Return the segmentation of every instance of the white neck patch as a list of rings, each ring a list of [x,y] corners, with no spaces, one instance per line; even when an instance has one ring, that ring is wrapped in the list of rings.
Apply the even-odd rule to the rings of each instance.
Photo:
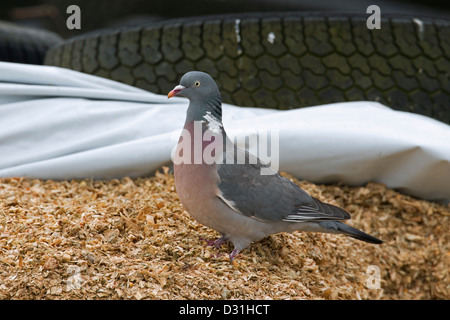
[[[214,133],[219,134],[221,133],[222,124],[221,123],[216,117],[212,115],[210,111],[207,111],[205,117],[204,115],[204,119],[208,122],[208,129]]]

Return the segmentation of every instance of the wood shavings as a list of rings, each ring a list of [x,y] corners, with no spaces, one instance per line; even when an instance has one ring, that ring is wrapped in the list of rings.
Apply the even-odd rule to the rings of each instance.
[[[449,264],[449,227],[450,207],[405,196],[376,183],[355,187],[317,185],[285,175],[320,200],[343,207],[351,213],[352,219],[348,223],[386,241],[381,246],[372,245],[343,236],[301,232],[276,234],[252,245],[238,256],[235,264],[229,263],[228,254],[233,248],[227,244],[217,250],[207,246],[203,239],[213,239],[219,236],[216,232],[195,222],[183,208],[176,194],[173,176],[164,168],[153,177],[104,181],[88,180],[56,181],[19,178],[0,179],[0,299],[294,299],[450,299]]]

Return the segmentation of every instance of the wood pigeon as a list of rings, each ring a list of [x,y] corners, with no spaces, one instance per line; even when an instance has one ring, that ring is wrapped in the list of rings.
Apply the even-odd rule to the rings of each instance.
[[[210,241],[209,244],[218,247],[227,241],[233,242],[234,248],[230,255],[231,262],[244,249],[254,242],[262,239],[269,235],[281,232],[307,231],[342,234],[370,243],[380,244],[382,241],[340,221],[350,219],[349,213],[333,205],[324,203],[308,194],[297,185],[282,176],[249,152],[237,147],[228,137],[222,123],[222,114],[221,97],[218,87],[212,77],[205,72],[191,71],[182,76],[180,83],[168,94],[168,98],[179,96],[188,98],[190,102],[187,111],[185,123],[174,156],[174,173],[176,189],[182,204],[196,221],[221,233],[222,237],[215,241]]]

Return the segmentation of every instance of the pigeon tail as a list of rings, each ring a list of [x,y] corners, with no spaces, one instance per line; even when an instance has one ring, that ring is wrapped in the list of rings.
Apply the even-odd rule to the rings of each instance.
[[[383,241],[361,231],[346,224],[341,222],[335,221],[335,225],[337,226],[337,233],[341,233],[356,239],[369,243],[375,244],[379,244],[383,243]]]
[[[310,231],[316,231],[328,233],[339,234],[343,234],[362,241],[369,243],[376,244],[380,244],[384,242],[376,238],[344,223],[339,221],[333,221],[327,220],[329,221],[318,221],[316,225],[320,228]]]

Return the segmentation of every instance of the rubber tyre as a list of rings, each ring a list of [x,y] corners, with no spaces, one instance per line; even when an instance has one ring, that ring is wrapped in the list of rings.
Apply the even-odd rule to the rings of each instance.
[[[191,70],[202,70],[212,75],[218,82],[224,102],[242,106],[287,109],[337,102],[363,100],[378,101],[395,109],[426,115],[450,124],[450,20],[403,17],[390,17],[382,14],[381,29],[369,30],[366,25],[367,15],[296,13],[289,13],[224,15],[161,21],[129,28],[103,30],[70,39],[50,49],[46,55],[45,64],[69,68],[119,81],[157,93],[165,94],[177,84],[182,74]]]
[[[62,41],[61,37],[51,32],[44,30],[40,30],[23,26],[13,24],[6,22],[0,21],[0,61],[34,64],[43,64],[46,52],[50,47],[55,45]]]

